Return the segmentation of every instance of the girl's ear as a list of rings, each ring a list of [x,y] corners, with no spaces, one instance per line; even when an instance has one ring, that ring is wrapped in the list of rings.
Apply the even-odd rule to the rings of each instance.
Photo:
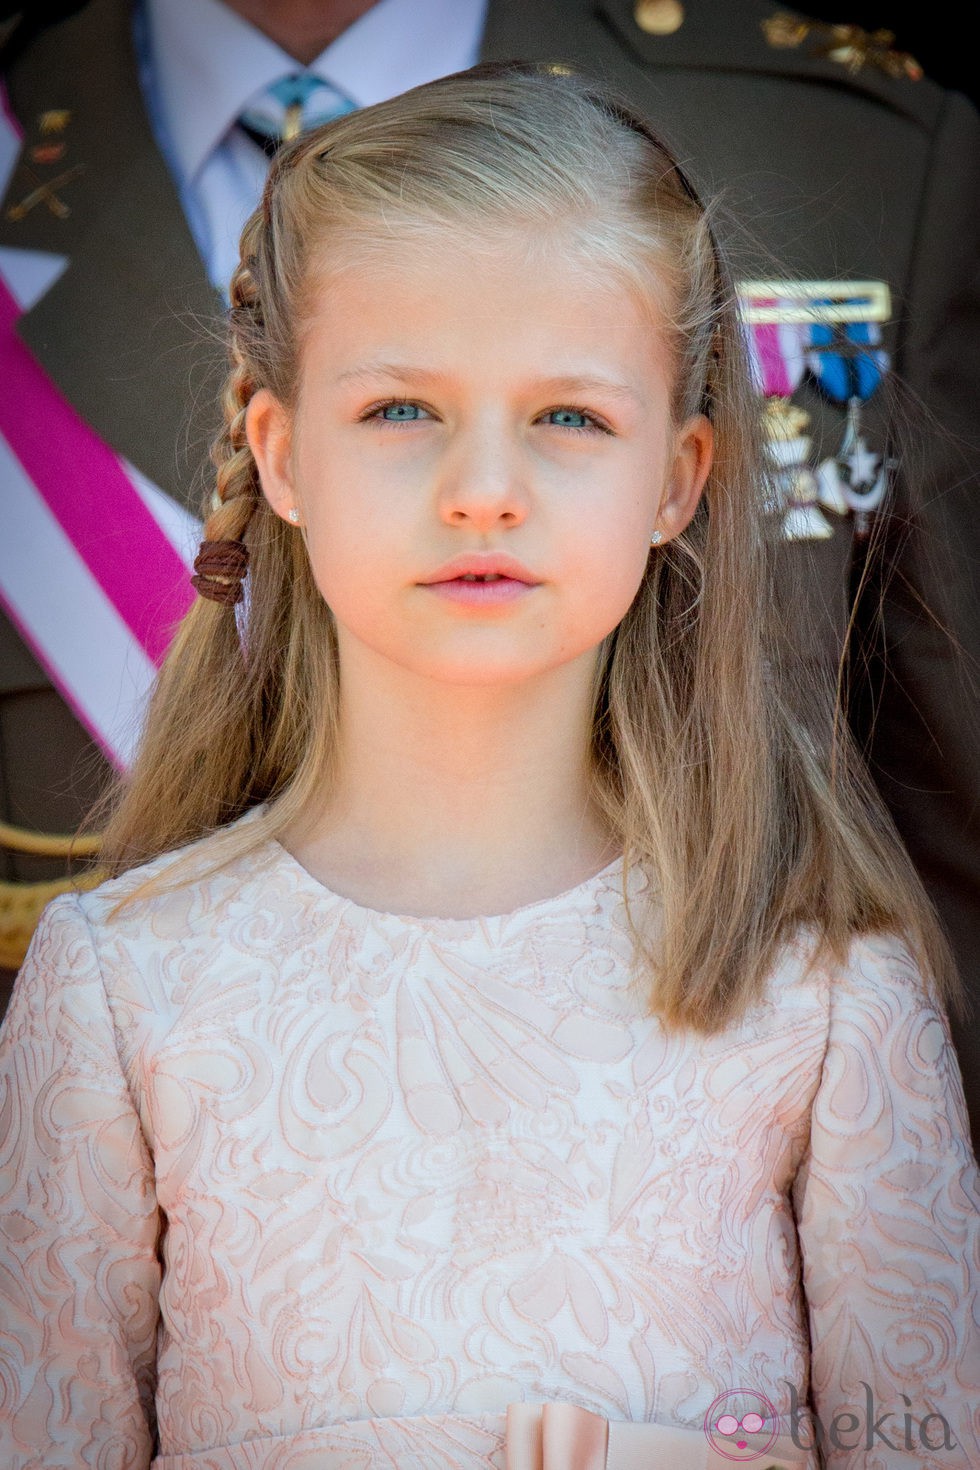
[[[672,467],[668,476],[666,493],[659,510],[657,525],[668,539],[684,531],[693,516],[712,465],[714,448],[713,426],[705,415],[697,415],[689,420],[677,433]]]
[[[292,479],[290,422],[286,411],[269,390],[264,388],[257,391],[250,400],[246,411],[245,426],[248,443],[257,466],[263,494],[273,510],[284,520],[295,521],[288,513],[296,510],[296,498]]]

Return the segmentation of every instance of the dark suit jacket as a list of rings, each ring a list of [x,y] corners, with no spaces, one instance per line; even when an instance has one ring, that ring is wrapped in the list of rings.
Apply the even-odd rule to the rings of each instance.
[[[976,596],[980,511],[969,472],[978,400],[978,305],[976,202],[980,195],[980,128],[975,110],[960,95],[866,67],[856,73],[806,47],[773,49],[761,26],[777,7],[762,0],[687,0],[684,24],[670,37],[644,33],[628,0],[490,0],[481,59],[521,57],[563,61],[613,84],[664,133],[705,195],[722,194],[743,226],[723,231],[741,278],[789,274],[808,279],[881,279],[890,284],[895,312],[883,336],[900,379],[934,419],[913,435],[886,519],[892,580],[873,579],[859,610],[869,671],[856,673],[852,714],[878,782],[952,936],[968,986],[980,992],[980,857],[977,702],[968,690],[969,671],[935,618],[942,619],[972,658],[980,648],[980,615]],[[104,438],[171,494],[198,508],[196,473],[217,419],[213,409],[221,367],[199,326],[218,311],[168,173],[152,138],[137,83],[126,0],[91,0],[84,10],[36,38],[8,76],[11,105],[26,125],[46,108],[71,108],[73,153],[86,167],[65,192],[73,211],[65,221],[37,208],[19,222],[0,217],[0,243],[67,253],[71,267],[21,323],[22,337],[56,383]],[[0,631],[0,728],[7,818],[44,830],[70,829],[91,792],[100,761],[8,625]],[[787,611],[807,656],[834,664],[865,553],[849,521],[837,521],[832,540],[785,545],[784,564],[804,573],[805,602]],[[954,1031],[980,1138],[980,1018]],[[817,452],[831,453],[840,439],[842,414],[805,386],[798,395],[812,415]],[[886,394],[878,394],[866,413],[869,440],[884,445]],[[31,185],[18,169],[5,202],[21,198]],[[17,869],[26,877],[44,872],[36,859]]]

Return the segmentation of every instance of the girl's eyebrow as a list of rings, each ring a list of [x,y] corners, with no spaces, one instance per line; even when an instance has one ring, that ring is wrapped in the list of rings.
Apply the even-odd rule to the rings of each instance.
[[[639,392],[628,384],[593,373],[551,376],[533,380],[526,385],[529,389],[546,392],[601,392],[613,398],[628,400],[642,406],[645,400]],[[339,374],[335,382],[340,383],[380,377],[390,377],[402,382],[437,383],[448,381],[449,374],[426,368],[384,361],[374,361],[355,366]]]

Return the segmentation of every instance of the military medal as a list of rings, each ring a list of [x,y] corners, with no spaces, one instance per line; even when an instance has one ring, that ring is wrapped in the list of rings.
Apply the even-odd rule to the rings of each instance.
[[[861,428],[861,407],[879,387],[888,368],[888,356],[880,347],[879,320],[887,317],[887,302],[880,302],[878,308],[883,314],[876,320],[826,321],[815,323],[811,329],[811,351],[807,354],[808,367],[825,398],[847,409],[845,428],[837,456],[823,464],[824,482],[830,494],[832,479],[836,472],[838,493],[855,514],[855,529],[858,537],[868,534],[872,513],[880,507],[885,495],[889,471],[895,463],[869,449]],[[869,310],[871,298],[855,298],[855,304]]]
[[[828,282],[750,281],[738,286],[752,371],[759,389],[766,396],[765,425],[767,452],[774,488],[770,508],[782,516],[781,531],[787,539],[824,539],[833,533],[823,510],[839,516],[854,511],[856,534],[867,535],[871,515],[882,504],[893,462],[870,451],[861,428],[861,408],[880,385],[890,361],[880,346],[880,323],[890,317],[890,296],[883,282]],[[789,399],[805,376],[827,400],[846,409],[846,424],[837,454],[813,468],[809,461],[811,440],[804,432],[810,417]]]
[[[889,471],[895,467],[895,461],[873,452],[867,446],[860,428],[860,399],[855,397],[849,401],[847,423],[839,454],[833,463],[838,473],[838,483],[841,493],[849,508],[855,512],[856,532],[859,536],[866,536],[870,530],[871,516],[880,506],[886,494]]]
[[[803,431],[809,425],[809,414],[784,398],[774,395],[767,399],[764,412],[764,429],[766,441],[766,454],[775,491],[775,508],[782,513],[782,534],[788,540],[825,539],[833,535],[832,527],[819,509],[820,482],[808,463],[811,440]]]

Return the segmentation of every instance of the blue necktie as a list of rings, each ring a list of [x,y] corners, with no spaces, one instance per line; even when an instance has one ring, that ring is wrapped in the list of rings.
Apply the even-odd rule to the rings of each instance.
[[[290,141],[301,133],[356,109],[357,105],[352,99],[331,85],[308,73],[283,78],[265,90],[239,117],[239,127],[271,157],[281,144]]]

